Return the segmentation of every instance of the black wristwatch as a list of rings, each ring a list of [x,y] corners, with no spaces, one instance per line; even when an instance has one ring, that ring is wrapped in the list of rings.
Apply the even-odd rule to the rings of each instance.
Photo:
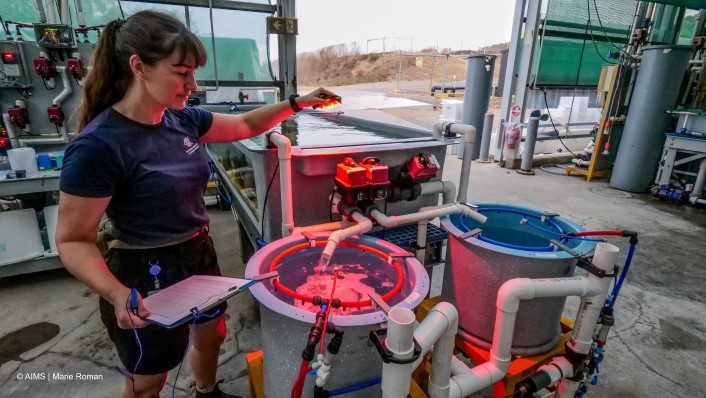
[[[293,109],[295,113],[302,111],[302,108],[298,106],[298,105],[295,99],[300,96],[297,94],[292,94],[289,98],[290,105],[292,109]]]

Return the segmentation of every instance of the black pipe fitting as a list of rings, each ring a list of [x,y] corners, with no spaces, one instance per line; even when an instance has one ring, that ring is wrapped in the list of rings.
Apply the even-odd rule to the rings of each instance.
[[[305,349],[303,350],[302,355],[303,360],[308,361],[313,360],[316,354],[316,347],[319,342],[323,332],[323,325],[325,317],[325,312],[321,311],[316,314],[316,320],[309,333]]]
[[[338,207],[339,213],[349,221],[351,222],[355,222],[356,221],[351,218],[351,215],[355,212],[363,213],[360,207],[346,204],[342,202],[340,202]]]
[[[633,244],[637,244],[638,242],[638,233],[635,231],[626,230],[622,230],[622,236],[625,237],[629,237],[629,243]]]
[[[334,355],[338,354],[339,351],[342,344],[342,340],[344,332],[343,329],[337,327],[329,322],[327,329],[327,333],[333,333],[334,335],[327,347],[328,352]]]
[[[388,202],[393,203],[403,201],[412,201],[418,198],[421,194],[421,185],[417,183],[412,185],[396,185],[392,186],[390,196],[388,199]]]
[[[523,398],[532,397],[534,393],[542,389],[550,386],[552,382],[550,375],[544,371],[540,371],[531,375],[516,385],[514,395],[513,393],[513,398]]]
[[[314,398],[329,398],[330,396],[330,392],[322,387],[316,386],[314,386]]]
[[[613,308],[608,307],[604,307],[601,313],[600,322],[600,324],[607,326],[614,326],[615,322],[615,320]]]

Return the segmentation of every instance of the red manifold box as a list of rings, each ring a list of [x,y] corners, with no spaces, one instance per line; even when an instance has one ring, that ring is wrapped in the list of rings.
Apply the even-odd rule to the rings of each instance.
[[[408,161],[407,166],[410,175],[412,179],[427,179],[435,177],[439,170],[439,163],[433,154],[424,154],[420,153]]]
[[[337,165],[336,180],[347,188],[355,188],[367,186],[366,169],[358,165],[350,158],[345,158],[343,162]]]
[[[374,185],[381,184],[389,184],[388,175],[388,167],[379,163],[375,164],[367,164],[361,163],[361,165],[366,171],[366,178],[367,182]]]

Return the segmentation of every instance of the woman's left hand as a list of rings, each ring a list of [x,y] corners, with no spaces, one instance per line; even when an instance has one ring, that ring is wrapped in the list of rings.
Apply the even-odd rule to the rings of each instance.
[[[323,88],[319,88],[310,93],[299,97],[295,99],[299,107],[303,108],[308,107],[324,107],[339,103],[341,103],[341,97],[332,92],[327,90]]]

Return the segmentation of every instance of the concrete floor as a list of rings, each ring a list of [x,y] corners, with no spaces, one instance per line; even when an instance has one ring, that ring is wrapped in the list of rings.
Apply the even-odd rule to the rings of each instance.
[[[538,170],[536,176],[523,176],[492,164],[473,163],[469,193],[470,200],[514,203],[558,213],[589,229],[630,229],[640,232],[640,240],[630,273],[616,307],[616,324],[611,331],[598,385],[590,387],[588,397],[706,397],[706,380],[702,377],[706,366],[706,298],[703,287],[706,282],[706,263],[703,252],[706,229],[706,210],[660,202],[647,195],[636,195],[610,189],[606,182],[587,183],[583,178],[554,175]],[[96,295],[62,269],[0,280],[0,370],[1,396],[24,397],[119,397],[123,377],[114,369],[119,361],[99,319]],[[247,293],[230,300],[227,315],[228,334],[220,358],[219,377],[225,379],[221,389],[230,393],[248,396],[245,354],[260,349],[259,309]],[[212,231],[224,275],[242,276],[244,267],[240,260],[237,234],[231,214],[211,208]],[[29,373],[95,375],[102,380],[18,380],[16,375]],[[176,386],[176,396],[192,396],[190,367],[185,363]],[[457,181],[460,173],[460,160],[448,155],[443,178]],[[435,115],[422,105],[411,122],[429,128],[434,117],[419,118],[419,112]],[[609,239],[622,249],[621,262],[628,246],[624,238]],[[578,299],[569,299],[565,313],[574,316]],[[170,374],[163,397],[171,396],[175,371]],[[395,112],[394,118],[402,118],[405,112]]]

